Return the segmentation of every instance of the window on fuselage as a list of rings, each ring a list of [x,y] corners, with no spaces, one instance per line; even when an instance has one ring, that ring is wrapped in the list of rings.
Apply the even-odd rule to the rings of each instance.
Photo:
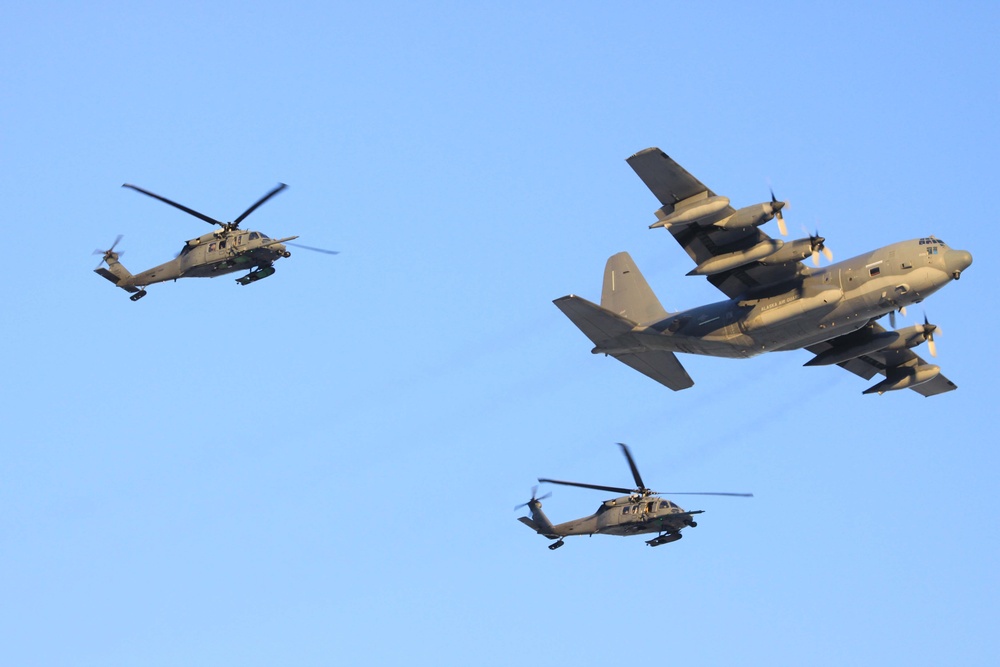
[[[880,267],[872,267],[869,271],[871,277],[878,276],[880,273]]]

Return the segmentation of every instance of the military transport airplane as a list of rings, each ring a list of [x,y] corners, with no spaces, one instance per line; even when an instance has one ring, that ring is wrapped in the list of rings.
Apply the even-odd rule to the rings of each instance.
[[[932,356],[935,326],[927,322],[897,330],[886,330],[876,320],[888,314],[893,325],[895,312],[920,301],[956,279],[973,263],[970,252],[953,249],[933,236],[896,243],[823,268],[808,268],[801,261],[810,255],[817,265],[819,251],[832,258],[819,235],[783,243],[768,236],[759,226],[777,216],[781,233],[785,233],[781,210],[786,204],[776,199],[736,210],[656,147],[647,148],[626,160],[662,205],[651,228],[665,227],[698,266],[687,275],[705,275],[728,299],[677,313],[666,313],[627,252],[611,256],[606,265],[600,306],[572,294],[553,301],[594,343],[593,353],[609,355],[675,391],[694,385],[674,352],[744,359],[765,352],[804,348],[816,355],[804,365],[838,365],[867,380],[879,373],[886,377],[862,393],[881,393],[908,388],[928,397],[958,388],[936,366],[923,360],[910,349],[928,340]]]

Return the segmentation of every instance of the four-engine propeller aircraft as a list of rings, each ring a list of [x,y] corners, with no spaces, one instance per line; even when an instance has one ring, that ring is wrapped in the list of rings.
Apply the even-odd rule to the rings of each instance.
[[[628,447],[622,443],[618,443],[628,462],[636,485],[636,489],[571,482],[540,478],[538,482],[557,484],[620,493],[629,495],[604,501],[593,515],[554,525],[542,511],[541,501],[550,495],[536,497],[537,486],[533,490],[531,500],[515,508],[528,506],[531,517],[519,517],[519,521],[546,538],[557,541],[549,545],[549,549],[553,550],[563,546],[565,536],[603,534],[623,536],[657,533],[657,537],[645,541],[648,546],[657,546],[682,539],[682,528],[696,526],[693,516],[705,510],[685,511],[673,502],[659,497],[660,492],[653,491],[645,486]],[[706,495],[752,497],[751,493],[678,492],[667,495]]]
[[[159,200],[213,225],[218,225],[220,229],[187,241],[175,259],[133,276],[118,260],[121,254],[114,249],[123,236],[119,235],[109,249],[93,251],[104,257],[95,272],[132,294],[131,301],[137,301],[146,295],[146,286],[179,278],[212,277],[245,270],[250,272],[235,282],[245,286],[275,273],[273,263],[280,258],[291,257],[285,246],[290,245],[328,254],[338,254],[333,251],[290,243],[297,235],[274,240],[261,232],[242,230],[238,227],[242,221],[260,206],[288,186],[279,184],[251,206],[232,222],[222,222],[158,195],[133,185],[122,185]],[[101,267],[106,262],[107,268]]]
[[[818,235],[785,243],[770,238],[759,226],[776,217],[784,235],[783,202],[772,200],[736,210],[656,147],[648,148],[626,159],[628,163],[662,204],[652,228],[665,227],[698,266],[687,275],[703,275],[726,295],[727,300],[668,315],[627,253],[611,256],[606,265],[600,306],[572,294],[553,301],[595,345],[591,352],[609,355],[675,391],[694,385],[674,353],[678,352],[744,359],[765,352],[805,348],[816,355],[804,365],[838,365],[867,380],[880,373],[886,377],[862,393],[880,393],[910,387],[925,397],[953,390],[957,386],[910,349],[932,339],[936,326],[927,323],[888,332],[876,320],[889,313],[893,328],[895,312],[926,298],[961,275],[973,262],[970,252],[952,249],[933,236],[896,243],[823,268],[807,268],[801,261],[810,255],[818,266],[818,252],[833,258]]]

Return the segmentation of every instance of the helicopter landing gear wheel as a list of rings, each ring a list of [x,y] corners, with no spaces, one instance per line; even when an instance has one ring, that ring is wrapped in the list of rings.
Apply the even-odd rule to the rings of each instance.
[[[686,524],[690,527],[697,527],[698,523],[694,521],[690,521]]]
[[[130,300],[135,302],[147,295],[147,291],[144,289],[130,296]]]
[[[547,547],[551,550],[555,550],[563,546],[565,542],[561,539]]]

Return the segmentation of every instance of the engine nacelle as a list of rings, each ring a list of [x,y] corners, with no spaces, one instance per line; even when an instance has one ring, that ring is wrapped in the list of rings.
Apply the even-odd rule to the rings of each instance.
[[[747,264],[758,261],[778,251],[784,245],[780,240],[766,239],[760,243],[746,250],[729,253],[712,257],[696,267],[686,275],[713,275]]]
[[[650,225],[650,229],[661,227],[666,227],[689,224],[719,213],[729,206],[730,200],[723,196],[713,196],[670,213],[661,218],[655,223]]]
[[[899,340],[895,341],[888,349],[897,350],[912,348],[917,346],[927,341],[933,328],[920,324],[903,328],[895,331],[899,334]]]
[[[774,253],[760,260],[760,264],[771,265],[775,265],[800,261],[811,256],[813,249],[812,240],[808,239],[799,239],[785,243]]]
[[[741,230],[759,226],[769,221],[774,218],[780,208],[775,206],[771,201],[742,208],[738,210],[732,215],[724,219],[714,223],[715,226],[728,230]]]
[[[900,367],[889,369],[886,379],[863,391],[863,394],[880,393],[914,387],[930,381],[937,377],[940,373],[940,366],[929,364],[913,367]]]

